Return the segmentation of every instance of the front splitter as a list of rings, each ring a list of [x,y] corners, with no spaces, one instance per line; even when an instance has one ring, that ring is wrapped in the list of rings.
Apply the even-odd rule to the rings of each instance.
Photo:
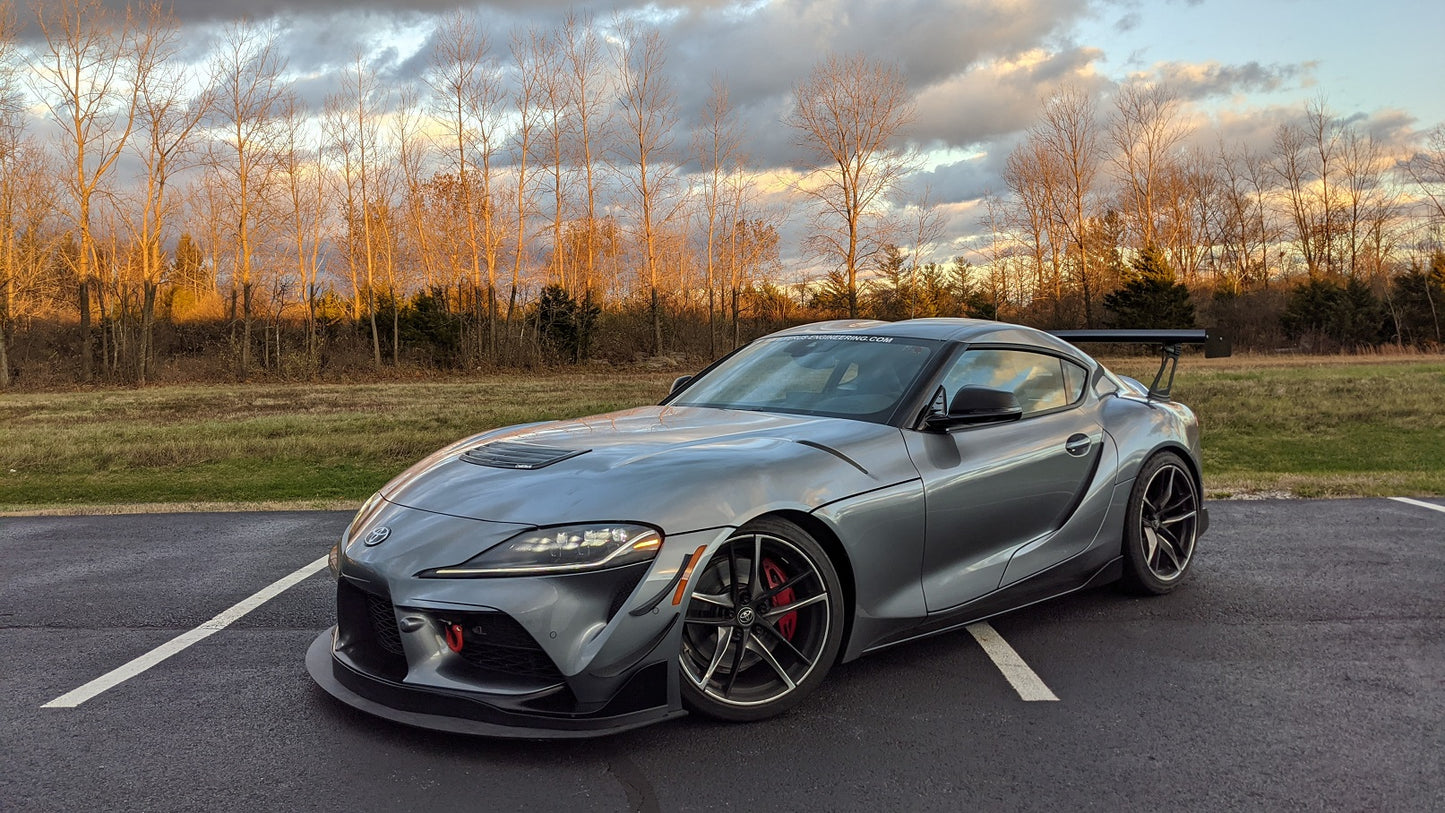
[[[365,697],[338,681],[334,673],[335,668],[348,668],[337,663],[332,654],[333,627],[321,633],[309,647],[305,660],[307,671],[315,683],[335,698],[354,708],[389,721],[414,727],[443,732],[497,738],[542,740],[594,738],[638,728],[685,715],[683,710],[670,711],[664,708],[641,711],[611,720],[588,721],[595,723],[594,727],[548,727],[549,718],[539,718],[536,725],[500,724],[458,717],[398,709]],[[426,690],[409,687],[399,687],[410,692],[427,695]],[[554,721],[565,726],[570,721],[564,718]]]

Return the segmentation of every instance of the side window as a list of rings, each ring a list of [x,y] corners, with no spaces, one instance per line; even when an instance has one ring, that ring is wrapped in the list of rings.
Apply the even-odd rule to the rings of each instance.
[[[1017,350],[981,349],[964,351],[941,381],[950,399],[963,386],[977,386],[1012,391],[1024,410],[1024,417],[1071,404],[1081,396],[1086,373],[1081,367],[1066,372],[1067,368],[1076,366],[1049,355]]]

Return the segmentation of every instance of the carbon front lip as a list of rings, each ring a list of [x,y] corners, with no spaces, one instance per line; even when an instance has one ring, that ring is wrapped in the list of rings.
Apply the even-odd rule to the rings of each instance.
[[[359,710],[393,722],[430,730],[496,738],[527,739],[575,739],[596,737],[625,731],[685,715],[685,711],[671,711],[662,707],[602,718],[558,718],[527,716],[495,708],[477,700],[407,686],[356,671],[332,656],[333,627],[323,632],[313,641],[306,655],[306,669],[318,686],[337,699]],[[399,709],[363,695],[337,678],[337,670],[343,670],[352,685],[420,707],[464,709],[470,714],[466,716]]]

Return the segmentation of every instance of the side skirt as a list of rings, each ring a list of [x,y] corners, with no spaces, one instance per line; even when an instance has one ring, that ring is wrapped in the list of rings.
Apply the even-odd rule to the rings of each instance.
[[[858,654],[867,654],[900,644],[959,629],[969,624],[984,620],[1075,592],[1117,581],[1123,575],[1123,558],[1115,555],[1081,574],[1077,569],[1079,562],[1070,561],[962,605],[929,615],[908,626],[887,634]]]

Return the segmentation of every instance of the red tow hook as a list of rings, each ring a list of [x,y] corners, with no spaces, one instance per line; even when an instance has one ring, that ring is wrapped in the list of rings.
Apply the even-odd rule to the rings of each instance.
[[[764,581],[768,589],[774,589],[787,582],[787,578],[782,568],[770,559],[762,559]],[[797,617],[797,612],[789,612],[778,618],[777,625],[778,630],[787,640],[791,641],[796,631]],[[794,592],[791,587],[778,593],[772,600],[772,607],[779,607],[794,603]]]
[[[460,653],[464,645],[463,629],[461,625],[456,623],[452,623],[446,626],[445,633],[445,637],[449,648],[455,653]]]

